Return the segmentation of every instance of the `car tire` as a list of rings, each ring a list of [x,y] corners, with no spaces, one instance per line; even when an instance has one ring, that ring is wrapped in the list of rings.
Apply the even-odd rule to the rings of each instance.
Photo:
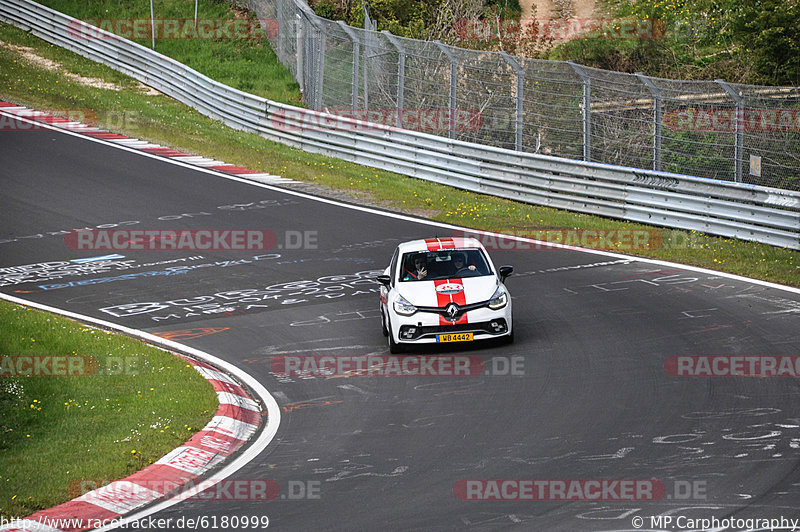
[[[504,338],[504,342],[506,345],[510,345],[514,343],[514,330],[512,329],[511,333],[506,337]]]
[[[402,346],[396,342],[394,340],[393,336],[391,332],[391,325],[389,322],[388,327],[388,338],[389,350],[391,354],[398,354],[402,352]]]
[[[389,350],[391,354],[398,354],[402,352],[402,348],[400,344],[396,343],[391,335],[389,335]]]
[[[385,316],[385,315],[382,309],[381,310],[381,322],[382,334],[386,337],[390,336],[389,335],[389,331],[386,325]]]

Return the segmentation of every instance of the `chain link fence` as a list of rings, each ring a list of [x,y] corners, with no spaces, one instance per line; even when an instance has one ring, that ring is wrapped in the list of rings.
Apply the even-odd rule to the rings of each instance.
[[[731,84],[721,81],[698,82],[662,79],[585,67],[575,63],[514,57],[502,52],[475,51],[353,27],[316,16],[303,0],[242,0],[258,17],[277,19],[280,32],[271,43],[280,61],[289,68],[299,83],[307,105],[313,109],[359,117],[460,140],[533,153],[796,190],[800,190],[800,87],[768,87]]]

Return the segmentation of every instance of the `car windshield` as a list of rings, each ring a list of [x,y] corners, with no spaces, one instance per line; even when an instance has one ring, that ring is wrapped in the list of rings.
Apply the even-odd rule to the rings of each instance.
[[[468,249],[464,250],[448,250],[415,252],[405,253],[402,258],[399,277],[400,281],[419,281],[444,280],[454,278],[486,276],[492,273],[483,252],[478,249]]]

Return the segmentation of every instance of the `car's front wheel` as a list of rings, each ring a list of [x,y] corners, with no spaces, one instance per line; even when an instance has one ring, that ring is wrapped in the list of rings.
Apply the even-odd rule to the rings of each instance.
[[[401,348],[400,344],[396,343],[391,335],[389,335],[389,350],[391,354],[398,354],[402,352],[402,348]]]
[[[389,350],[391,354],[398,354],[402,352],[402,346],[396,342],[394,340],[393,336],[391,332],[391,324],[392,323],[388,322],[388,327],[387,334],[388,338]]]
[[[386,324],[386,320],[384,312],[382,308],[381,309],[381,320],[382,334],[386,337],[390,336],[389,335],[389,331]]]

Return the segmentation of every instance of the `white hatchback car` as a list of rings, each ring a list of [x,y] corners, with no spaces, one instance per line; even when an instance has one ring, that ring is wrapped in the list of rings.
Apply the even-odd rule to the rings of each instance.
[[[512,301],[503,281],[513,272],[512,266],[503,266],[496,270],[484,247],[475,238],[434,238],[401,243],[395,251],[390,265],[378,279],[381,283],[381,312],[383,335],[388,336],[391,353],[397,353],[403,345],[427,343],[462,342],[495,338],[513,342]]]

